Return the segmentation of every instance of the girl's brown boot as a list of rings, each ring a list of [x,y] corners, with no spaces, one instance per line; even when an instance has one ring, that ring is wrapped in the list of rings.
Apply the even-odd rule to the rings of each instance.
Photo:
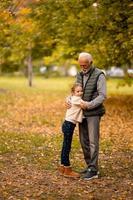
[[[70,166],[64,166],[64,173],[63,174],[65,177],[78,178],[80,177],[80,174],[76,172],[74,172]]]
[[[58,171],[62,176],[64,173],[64,169],[65,171],[64,166],[65,165],[61,165],[58,167]]]

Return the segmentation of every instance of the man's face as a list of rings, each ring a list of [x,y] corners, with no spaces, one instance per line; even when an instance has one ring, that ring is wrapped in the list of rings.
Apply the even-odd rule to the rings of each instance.
[[[78,61],[80,66],[83,71],[84,72],[88,71],[89,67],[90,69],[91,62],[90,62],[85,58],[80,58]]]

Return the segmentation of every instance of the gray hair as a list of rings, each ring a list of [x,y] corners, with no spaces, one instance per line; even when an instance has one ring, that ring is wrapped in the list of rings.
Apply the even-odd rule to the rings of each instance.
[[[91,54],[84,52],[83,52],[79,54],[79,58],[78,59],[82,58],[86,58],[89,62],[93,62],[93,59]]]

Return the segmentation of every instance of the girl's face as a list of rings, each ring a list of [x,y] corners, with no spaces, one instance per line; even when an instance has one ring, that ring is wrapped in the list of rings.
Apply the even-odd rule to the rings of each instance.
[[[74,95],[77,96],[82,96],[83,94],[83,92],[82,87],[78,86],[75,88]]]

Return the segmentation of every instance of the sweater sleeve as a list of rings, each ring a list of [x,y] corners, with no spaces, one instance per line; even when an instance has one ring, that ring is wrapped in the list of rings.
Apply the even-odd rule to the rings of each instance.
[[[71,101],[72,104],[76,105],[80,105],[81,101],[81,97],[79,96],[72,96]]]
[[[98,95],[96,98],[89,102],[88,103],[88,109],[91,109],[96,107],[103,103],[103,102],[106,98],[107,93],[106,84],[106,79],[104,75],[102,74],[101,74],[98,79],[97,83],[97,87]]]

